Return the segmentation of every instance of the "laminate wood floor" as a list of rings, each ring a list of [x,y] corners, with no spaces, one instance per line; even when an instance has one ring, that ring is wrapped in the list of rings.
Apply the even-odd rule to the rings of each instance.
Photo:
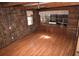
[[[37,31],[39,32],[35,32],[27,36],[22,39],[20,39],[16,41],[8,46],[4,48],[0,49],[0,55],[3,56],[68,56],[66,55],[70,56],[68,55],[73,55],[74,51],[74,43],[73,45],[74,40],[71,34],[70,34],[65,31],[63,31],[51,33],[46,32],[48,33],[41,31]]]

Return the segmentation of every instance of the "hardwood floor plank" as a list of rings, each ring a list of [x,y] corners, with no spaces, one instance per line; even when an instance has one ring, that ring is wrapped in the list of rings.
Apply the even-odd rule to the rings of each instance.
[[[1,49],[0,50],[0,55],[3,56],[60,56],[73,55],[74,49],[73,51],[74,46],[73,48],[74,43],[73,45],[74,40],[73,39],[72,34],[67,33],[65,30],[63,31],[57,31],[56,33],[56,31],[53,33],[51,33],[40,31],[35,32],[27,36],[22,39],[18,40],[5,48]]]

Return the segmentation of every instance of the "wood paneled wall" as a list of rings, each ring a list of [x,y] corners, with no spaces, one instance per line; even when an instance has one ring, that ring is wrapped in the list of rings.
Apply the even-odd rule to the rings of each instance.
[[[33,14],[34,21],[34,25],[36,28],[37,31],[40,25],[40,18],[39,11],[38,10],[34,10],[33,12],[34,16]]]
[[[40,11],[39,12],[41,12],[41,11],[53,11],[53,10],[55,11],[55,10],[68,10],[69,11],[69,15],[68,15],[68,24],[67,27],[65,27],[67,29],[67,31],[71,32],[71,33],[75,33],[76,34],[76,30],[78,25],[78,10],[77,7],[75,7],[73,6],[73,7],[60,7],[60,8],[40,9]],[[61,26],[55,25],[55,26],[52,25],[52,26],[49,26],[49,25],[40,25],[40,29],[45,29],[44,27],[47,27],[47,29],[52,30],[49,28],[48,27],[55,27],[56,28],[56,27],[60,27]],[[64,27],[63,28],[64,28]]]
[[[28,34],[34,31],[36,29],[35,25],[37,24],[31,25],[33,26],[28,26],[27,23],[27,17],[26,10],[21,10],[17,9],[19,10],[12,8],[0,8],[0,48],[6,47],[6,46],[15,41],[18,40],[18,39],[23,37]],[[36,23],[36,20],[33,21]],[[36,13],[35,11],[34,14]],[[34,17],[34,19],[35,19],[35,18]]]

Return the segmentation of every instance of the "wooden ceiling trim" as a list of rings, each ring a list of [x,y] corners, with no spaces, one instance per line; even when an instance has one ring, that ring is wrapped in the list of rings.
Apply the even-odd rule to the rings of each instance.
[[[58,7],[70,6],[74,6],[79,5],[79,2],[50,2],[44,3],[46,2],[42,3],[44,2],[40,3],[42,2],[39,3],[39,8],[38,7],[38,2],[13,2],[15,3],[12,2],[10,3],[6,4],[8,5],[4,4],[4,7],[14,7],[18,9],[25,9],[26,10],[31,9],[35,9],[48,8],[52,8],[55,7],[53,8]],[[31,6],[28,6],[29,3]],[[25,5],[27,6],[24,6]]]
[[[11,7],[21,5],[28,4],[32,4],[36,2],[8,2],[10,3],[6,3],[1,6],[4,7]]]

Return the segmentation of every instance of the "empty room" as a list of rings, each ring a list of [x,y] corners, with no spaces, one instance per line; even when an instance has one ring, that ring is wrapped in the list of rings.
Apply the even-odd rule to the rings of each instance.
[[[0,2],[0,56],[79,56],[79,44],[78,40],[79,24],[79,3],[77,2]]]

